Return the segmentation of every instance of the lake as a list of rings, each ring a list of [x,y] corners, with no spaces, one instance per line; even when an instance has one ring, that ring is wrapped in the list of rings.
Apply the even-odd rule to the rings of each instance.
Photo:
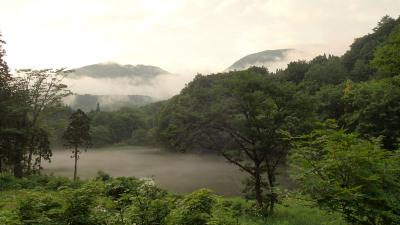
[[[230,196],[240,195],[243,188],[242,181],[245,179],[246,175],[233,165],[226,162],[224,158],[213,154],[187,153],[176,153],[164,151],[158,148],[138,147],[115,147],[92,149],[82,153],[78,162],[78,176],[83,179],[96,176],[97,172],[101,170],[115,177],[119,176],[150,177],[161,187],[173,192],[182,193],[188,193],[200,188],[210,188],[216,193],[221,195]],[[45,174],[53,173],[55,175],[73,177],[73,172],[74,160],[70,158],[71,150],[58,150],[53,152],[52,162],[43,165]]]

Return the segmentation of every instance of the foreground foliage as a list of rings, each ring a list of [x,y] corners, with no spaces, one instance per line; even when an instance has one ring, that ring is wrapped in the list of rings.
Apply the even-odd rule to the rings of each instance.
[[[266,218],[261,217],[253,201],[246,201],[240,198],[223,198],[212,194],[210,190],[202,189],[184,196],[171,194],[159,188],[151,180],[141,180],[126,177],[112,178],[101,172],[97,178],[87,181],[73,181],[67,178],[47,176],[32,176],[22,179],[18,179],[8,174],[0,174],[0,225],[61,225],[65,224],[92,225],[125,225],[131,224],[152,225],[156,224],[171,225],[252,225],[265,224],[270,225],[291,224],[295,225],[344,224],[337,215],[332,214],[307,206],[306,202],[290,198],[285,200],[282,205],[278,205],[276,215]]]
[[[344,130],[326,129],[320,130],[315,130],[311,134],[302,136],[298,142],[295,150],[292,155],[292,162],[296,176],[304,191],[312,196],[319,206],[342,214],[347,221],[352,224],[378,224],[382,225],[399,224],[400,220],[400,155],[398,151],[390,151],[382,149],[378,141],[362,140],[354,134],[347,134]]]

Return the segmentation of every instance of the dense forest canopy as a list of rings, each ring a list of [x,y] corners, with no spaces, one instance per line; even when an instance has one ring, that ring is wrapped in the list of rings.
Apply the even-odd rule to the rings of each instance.
[[[0,172],[11,173],[18,178],[40,174],[42,160],[51,160],[52,146],[65,144],[66,140],[75,147],[75,160],[78,152],[76,140],[80,138],[91,139],[95,147],[124,143],[128,144],[153,145],[176,151],[208,151],[219,154],[248,175],[245,192],[247,198],[255,201],[253,209],[262,217],[272,216],[284,196],[276,180],[278,165],[289,165],[301,191],[323,209],[339,214],[348,224],[400,224],[400,178],[399,174],[400,106],[400,20],[385,15],[371,33],[356,39],[344,56],[320,55],[308,61],[301,60],[289,63],[286,68],[272,72],[262,67],[251,67],[245,70],[205,75],[198,74],[180,93],[168,100],[134,108],[127,107],[108,112],[102,110],[101,105],[86,114],[80,110],[76,112],[61,102],[62,98],[71,94],[61,80],[68,75],[64,69],[30,70],[21,70],[12,75],[4,59],[4,41],[0,41]],[[58,224],[235,224],[235,210],[231,204],[227,208],[225,221],[220,221],[222,213],[216,217],[212,208],[216,201],[208,191],[203,190],[181,198],[175,198],[152,185],[133,179],[125,178],[113,179],[103,174],[96,180],[82,186],[64,181],[71,189],[66,200],[37,197],[41,201],[50,201],[53,208],[41,210],[24,200],[18,208],[20,224],[42,224],[27,222],[38,218]],[[90,210],[93,199],[100,201],[107,210],[120,217],[114,221],[109,221]],[[84,116],[85,123],[79,121],[73,126],[76,113]],[[73,131],[74,126],[85,126],[85,133],[78,134],[84,128]],[[20,182],[6,176],[10,185]],[[82,205],[85,209],[71,216]],[[28,214],[30,210],[41,216]],[[54,208],[57,214],[49,213]]]

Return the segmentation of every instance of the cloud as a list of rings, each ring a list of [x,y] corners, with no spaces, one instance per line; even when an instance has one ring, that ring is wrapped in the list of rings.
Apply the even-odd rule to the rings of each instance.
[[[136,81],[129,78],[109,78],[97,79],[85,76],[78,79],[75,78],[65,79],[63,83],[67,84],[71,91],[78,94],[110,95],[145,95],[150,96],[158,100],[166,99],[179,93],[182,88],[194,77],[190,75],[176,74],[169,74],[167,75],[160,75],[153,79],[148,83],[138,85]]]
[[[268,49],[291,48],[307,51],[318,48],[320,52],[342,54],[356,37],[370,32],[380,18],[386,14],[397,17],[400,9],[400,1],[396,0],[301,0],[167,0],[120,0],[116,1],[100,0],[62,0],[58,1],[48,0],[0,0],[2,6],[0,10],[0,28],[7,43],[8,61],[13,68],[30,67],[65,67],[74,68],[86,65],[110,60],[125,64],[146,64],[155,65],[179,74],[188,74],[215,72],[223,70],[236,60],[248,54]]]

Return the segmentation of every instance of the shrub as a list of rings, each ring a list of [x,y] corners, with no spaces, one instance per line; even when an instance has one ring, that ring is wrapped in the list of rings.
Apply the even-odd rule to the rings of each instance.
[[[302,189],[312,197],[319,206],[342,214],[347,221],[352,224],[362,224],[381,225],[398,224],[400,217],[400,157],[399,152],[393,152],[382,149],[378,142],[359,139],[355,134],[348,134],[342,130],[327,129],[315,131],[309,135],[304,136],[298,143],[297,148],[292,156],[292,162],[298,179],[301,183]]]
[[[80,225],[90,225],[94,224],[93,220],[90,214],[92,212],[91,211],[93,200],[92,196],[85,192],[81,190],[76,190],[69,194],[66,199],[66,207],[63,217],[64,215],[64,220],[67,224]]]
[[[62,209],[62,205],[59,200],[53,197],[46,195],[35,193],[29,193],[27,197],[23,198],[19,203],[18,210],[18,215],[21,222],[25,225],[57,225],[61,223],[63,210]]]
[[[59,190],[69,188],[79,188],[82,184],[83,183],[79,181],[75,181],[75,182],[70,179],[66,177],[58,177],[50,176],[50,178],[45,186],[46,189],[51,190]]]
[[[111,178],[111,176],[103,171],[101,170],[100,169],[97,173],[97,176],[95,178],[96,180],[105,181],[109,181]]]
[[[167,225],[205,225],[210,220],[211,216],[211,211],[215,200],[211,193],[211,191],[206,189],[201,189],[188,195],[184,197],[181,201],[177,203],[177,208],[172,211],[167,219]]]
[[[155,224],[160,225],[165,225],[166,223],[165,219],[170,212],[171,204],[170,206],[171,201],[166,192],[156,187],[153,183],[145,182],[138,188],[136,193],[130,196],[130,199],[132,203],[127,210],[126,215],[127,219],[132,224],[151,225]]]
[[[11,211],[1,210],[0,213],[0,224],[3,225],[22,225],[21,221],[19,219],[18,215],[15,211]]]
[[[14,189],[18,187],[19,186],[18,181],[18,179],[10,173],[0,173],[0,191],[8,190],[10,189]]]

